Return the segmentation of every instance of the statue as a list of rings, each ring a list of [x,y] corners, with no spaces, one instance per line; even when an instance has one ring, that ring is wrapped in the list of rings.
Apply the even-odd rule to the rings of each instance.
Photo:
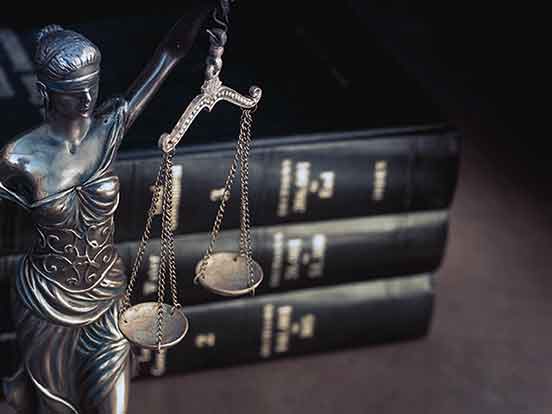
[[[22,364],[17,373],[4,384],[7,400],[21,413],[127,413],[129,382],[134,369],[131,346],[118,327],[122,299],[127,288],[127,276],[113,243],[114,216],[119,200],[119,182],[110,169],[123,137],[168,75],[188,51],[205,19],[215,7],[215,0],[203,0],[193,4],[160,44],[152,59],[124,96],[114,98],[96,108],[100,75],[101,54],[97,47],[81,34],[53,25],[45,27],[38,36],[35,60],[39,91],[44,101],[44,123],[12,139],[0,152],[0,197],[10,200],[29,211],[37,231],[36,242],[21,262],[16,277],[13,307],[18,343],[22,356]],[[218,79],[225,33],[218,32],[221,45],[211,48],[206,72],[215,93],[221,85]],[[215,104],[207,99],[200,104],[209,109]],[[163,145],[173,148],[178,143],[168,140]],[[222,0],[219,6],[227,11],[228,1]]]

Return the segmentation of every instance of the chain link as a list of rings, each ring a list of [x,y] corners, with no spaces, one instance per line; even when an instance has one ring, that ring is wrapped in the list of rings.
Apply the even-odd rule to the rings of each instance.
[[[206,269],[208,262],[214,251],[215,244],[221,229],[226,206],[230,198],[231,190],[240,159],[240,142],[238,141],[235,148],[234,157],[226,179],[221,200],[219,206],[215,220],[212,228],[210,241],[208,247],[200,264],[197,274],[194,279],[194,283],[198,283],[199,279],[204,277],[204,273]]]
[[[249,158],[251,139],[251,132],[252,120],[251,111],[247,110],[243,110],[241,120],[241,130],[240,139],[242,148],[240,156],[241,199],[240,208],[241,212],[240,229],[240,254],[246,257],[248,274],[248,286],[251,287],[254,283],[253,266],[252,251],[250,214],[249,205]],[[251,293],[254,294],[254,289]]]
[[[240,255],[247,257],[247,262],[249,277],[248,283],[250,286],[254,279],[253,274],[250,229],[250,224],[248,198],[248,160],[250,147],[252,118],[251,114],[255,110],[242,110],[239,138],[235,148],[234,157],[225,183],[222,197],[212,229],[210,242],[206,252],[200,264],[197,274],[194,279],[194,283],[197,283],[200,278],[203,278],[208,262],[214,251],[215,244],[220,232],[227,204],[230,197],[232,187],[238,167],[240,168],[240,185],[241,189],[240,210]]]
[[[168,272],[171,277],[171,259],[173,255],[170,248],[175,246],[171,241],[173,238],[171,225],[172,209],[172,194],[173,190],[172,159],[174,155],[174,150],[165,153],[164,160],[164,185],[162,201],[161,216],[161,239],[160,266],[158,272],[158,288],[157,311],[157,340],[158,350],[160,351],[163,338],[164,315],[165,281]],[[169,282],[172,286],[172,281]]]
[[[176,267],[175,240],[171,224],[173,205],[173,165],[174,149],[164,153],[164,157],[155,182],[152,200],[147,216],[145,227],[133,265],[130,279],[122,301],[121,314],[125,312],[131,305],[131,296],[136,283],[137,274],[142,265],[143,260],[151,234],[151,229],[153,218],[156,214],[158,204],[161,198],[161,223],[160,262],[158,271],[157,290],[157,347],[160,352],[163,339],[165,284],[167,272],[169,276],[169,287],[174,310],[181,307],[178,298]],[[240,132],[233,159],[226,179],[222,196],[211,233],[211,239],[196,276],[193,282],[197,283],[199,278],[203,277],[208,262],[214,251],[215,244],[220,232],[227,204],[230,200],[231,190],[238,167],[240,172],[240,255],[246,256],[249,279],[247,284],[251,287],[254,282],[249,201],[249,165],[248,161],[250,152],[252,117],[253,110],[242,110],[240,125]]]
[[[174,150],[165,154],[154,185],[154,191],[151,204],[148,211],[145,228],[133,266],[130,279],[122,302],[121,313],[125,312],[131,305],[131,296],[136,283],[137,274],[141,267],[150,237],[153,218],[156,214],[157,208],[161,199],[161,229],[160,252],[160,262],[158,271],[157,290],[157,346],[160,351],[163,338],[164,315],[165,281],[168,272],[173,309],[179,308],[176,276],[176,267],[175,244],[171,223],[173,204],[173,164]]]
[[[177,286],[175,242],[174,233],[172,227],[172,213],[175,206],[173,206],[173,192],[174,188],[173,169],[173,161],[174,151],[171,151],[167,160],[166,187],[167,195],[166,202],[164,206],[165,222],[162,226],[162,232],[164,232],[162,236],[166,240],[168,253],[168,263],[167,263],[173,307],[177,308],[181,307],[178,301],[178,293]]]
[[[215,244],[220,232],[224,216],[227,203],[230,197],[232,187],[239,165],[240,173],[240,190],[241,195],[240,202],[240,255],[246,257],[249,277],[248,282],[249,287],[254,281],[252,258],[252,252],[250,230],[250,218],[248,198],[248,182],[249,178],[248,161],[250,149],[252,118],[251,114],[255,110],[242,110],[239,138],[235,148],[234,157],[224,187],[223,193],[211,233],[211,237],[209,245],[199,267],[198,272],[194,279],[195,284],[201,278],[203,278],[208,262],[214,251]]]
[[[131,297],[136,281],[137,274],[142,265],[143,259],[151,234],[151,227],[153,218],[156,214],[157,208],[161,194],[161,190],[163,185],[163,181],[165,165],[164,160],[159,169],[155,182],[152,200],[147,215],[145,227],[132,268],[131,274],[123,300],[122,299],[121,314],[123,314],[131,305]]]

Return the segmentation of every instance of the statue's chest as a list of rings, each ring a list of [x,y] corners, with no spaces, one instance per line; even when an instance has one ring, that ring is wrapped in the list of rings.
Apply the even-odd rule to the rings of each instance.
[[[38,148],[36,155],[37,162],[33,165],[32,175],[35,187],[33,192],[35,200],[39,200],[60,192],[72,187],[75,187],[85,182],[99,167],[102,162],[105,149],[105,138],[101,136],[102,132],[101,129],[90,131],[84,141],[72,153],[65,147],[54,147]]]
[[[98,178],[55,195],[43,204],[33,209],[32,214],[38,235],[36,243],[30,256],[35,270],[64,288],[74,291],[83,291],[91,288],[97,284],[115,263],[117,256],[113,243],[113,232],[114,226],[113,215],[117,208],[119,199],[119,183],[117,177],[107,174]]]
[[[58,193],[53,194],[32,211],[32,215],[36,224],[60,226],[61,225],[77,230],[81,226],[87,226],[104,221],[113,215],[118,205],[120,188],[118,178],[108,171],[105,175],[88,182],[82,183]]]

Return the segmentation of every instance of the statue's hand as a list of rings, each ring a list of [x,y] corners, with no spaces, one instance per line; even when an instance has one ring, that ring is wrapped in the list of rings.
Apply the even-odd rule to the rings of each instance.
[[[161,46],[162,50],[170,56],[177,59],[185,57],[191,48],[194,42],[198,32],[206,18],[211,14],[217,4],[217,0],[195,0],[190,3],[182,16],[166,36]]]
[[[152,58],[126,92],[125,97],[128,104],[128,113],[124,130],[130,128],[150,100],[156,93],[163,82],[179,61],[187,55],[193,44],[206,18],[210,16],[217,5],[218,1],[228,1],[226,0],[187,0],[182,16],[175,25],[167,34],[156,50]]]

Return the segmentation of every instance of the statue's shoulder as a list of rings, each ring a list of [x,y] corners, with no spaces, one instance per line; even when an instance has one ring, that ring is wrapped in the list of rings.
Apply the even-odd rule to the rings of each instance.
[[[0,159],[2,163],[16,170],[26,170],[26,161],[29,157],[39,155],[41,152],[41,148],[45,146],[48,135],[45,130],[45,125],[39,125],[16,136],[0,149]]]
[[[29,208],[30,203],[33,198],[32,195],[33,182],[32,178],[32,171],[35,165],[32,161],[36,156],[36,154],[43,154],[42,148],[44,144],[44,140],[45,132],[43,127],[39,126],[20,134],[10,141],[0,149],[0,198],[5,198],[14,202],[25,208]]]
[[[0,157],[2,166],[1,170],[9,169],[12,176],[26,175],[34,170],[38,165],[43,164],[41,160],[47,161],[49,152],[51,154],[51,139],[47,133],[43,124],[32,129],[28,130],[17,136],[7,143],[0,151]]]

